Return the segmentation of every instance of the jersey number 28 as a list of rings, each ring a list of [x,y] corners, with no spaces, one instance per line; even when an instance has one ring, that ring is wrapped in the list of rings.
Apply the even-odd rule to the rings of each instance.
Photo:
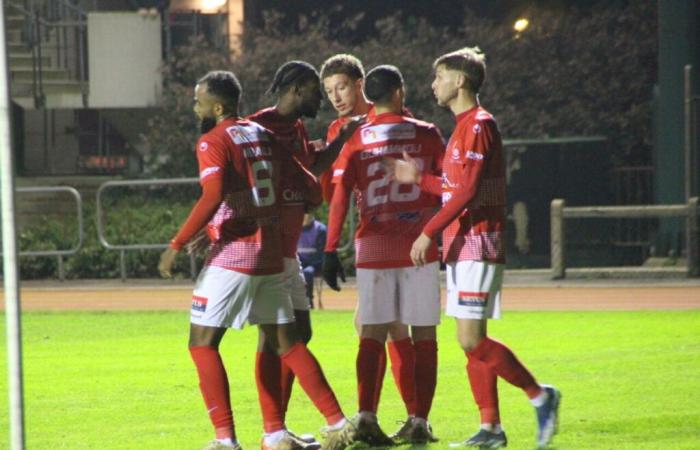
[[[417,200],[421,192],[419,186],[414,184],[409,192],[400,192],[401,184],[390,180],[385,176],[381,178],[370,182],[367,187],[367,205],[371,207],[386,203],[389,201],[394,202],[408,202]],[[376,161],[369,165],[367,169],[367,177],[373,177],[378,171],[382,169],[382,165],[380,161]],[[422,172],[425,164],[422,159],[416,158],[415,161]],[[378,193],[383,188],[391,184],[389,191],[384,193]]]

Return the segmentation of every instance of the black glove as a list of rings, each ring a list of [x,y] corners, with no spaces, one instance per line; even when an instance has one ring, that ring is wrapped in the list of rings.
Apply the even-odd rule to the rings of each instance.
[[[322,270],[323,278],[330,288],[336,291],[340,291],[341,289],[338,283],[338,276],[344,283],[346,280],[344,270],[338,256],[337,252],[325,252]]]

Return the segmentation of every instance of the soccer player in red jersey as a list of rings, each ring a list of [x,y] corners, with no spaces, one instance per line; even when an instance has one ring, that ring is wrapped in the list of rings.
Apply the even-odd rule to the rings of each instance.
[[[196,146],[202,194],[189,216],[160,258],[159,273],[169,278],[176,255],[200,230],[205,229],[212,242],[204,267],[197,280],[192,299],[189,351],[197,369],[201,391],[217,437],[205,449],[241,449],[235,434],[226,372],[218,350],[219,344],[228,328],[242,328],[246,322],[257,325],[271,340],[273,349],[279,354],[283,364],[296,374],[302,387],[328,422],[326,448],[341,449],[351,442],[355,433],[354,427],[345,417],[317,361],[297,336],[292,305],[285,289],[278,204],[280,173],[279,166],[293,164],[303,169],[293,158],[280,150],[269,131],[255,123],[238,117],[238,102],[242,90],[234,73],[214,70],[200,80],[195,89],[195,112],[200,120],[203,133]],[[305,448],[300,443],[292,448]]]
[[[443,164],[442,177],[423,172],[413,157],[406,154],[405,161],[385,160],[397,181],[417,183],[423,190],[442,197],[443,207],[427,224],[411,248],[410,255],[415,265],[421,267],[429,261],[432,245],[438,233],[443,231],[443,254],[447,267],[447,315],[456,318],[459,342],[468,360],[467,370],[472,392],[480,411],[481,426],[478,432],[460,445],[485,448],[506,447],[507,439],[500,422],[496,380],[499,376],[525,392],[537,412],[537,447],[547,446],[556,430],[561,393],[553,387],[539,384],[509,348],[487,335],[487,319],[500,317],[500,297],[505,259],[506,179],[501,137],[494,118],[478,103],[478,94],[485,77],[485,58],[478,48],[465,48],[442,56],[434,62],[435,77],[431,87],[439,105],[448,107],[455,114],[457,124],[448,144]]]
[[[301,117],[315,118],[322,99],[319,75],[313,66],[303,61],[291,61],[283,64],[277,71],[268,92],[279,96],[276,104],[250,115],[248,119],[261,125],[274,133],[276,141],[288,155],[292,155],[310,171],[318,175],[329,167],[359,122],[346,122],[345,127],[325,149],[316,152],[310,142]],[[305,174],[293,165],[282,167],[281,181],[280,212],[285,282],[293,306],[297,330],[303,342],[308,343],[312,334],[310,320],[309,303],[306,297],[305,281],[297,254],[297,245],[302,231],[304,215],[308,207],[317,206],[322,201],[320,187],[311,190],[307,188]],[[262,441],[266,449],[286,448],[285,440],[294,434],[286,430],[285,417],[295,375],[287,366],[281,363],[278,355],[266,342],[266,337],[261,329],[256,362],[256,375],[260,402],[263,413],[265,434]]]
[[[404,95],[403,77],[395,66],[377,66],[367,74],[364,87],[365,96],[374,103],[376,114],[360,127],[345,145],[335,166],[334,175],[335,188],[330,208],[324,277],[331,283],[336,282],[337,250],[343,222],[348,210],[350,194],[355,189],[359,198],[360,224],[355,237],[357,280],[359,295],[358,315],[361,326],[361,337],[357,360],[359,412],[355,419],[358,429],[358,439],[373,445],[386,445],[392,442],[380,429],[376,417],[377,377],[386,339],[391,325],[396,322],[412,326],[408,343],[415,352],[415,363],[411,365],[415,394],[415,413],[401,439],[414,443],[436,442],[427,420],[436,386],[437,364],[436,326],[440,320],[439,269],[437,245],[433,244],[429,251],[427,264],[422,267],[414,267],[409,257],[410,246],[438,207],[439,199],[427,193],[422,193],[418,186],[390,181],[382,166],[382,159],[407,152],[429,173],[439,174],[444,150],[442,137],[434,125],[402,115]]]
[[[331,142],[336,138],[342,127],[346,123],[354,116],[365,115],[370,111],[371,105],[365,98],[362,90],[365,76],[364,68],[360,60],[352,54],[337,54],[327,59],[321,66],[321,78],[324,90],[331,104],[338,114],[338,118],[329,125],[327,133],[326,142]],[[330,204],[333,190],[332,179],[333,170],[327,170],[319,178],[322,187],[324,200]]]
[[[342,126],[353,116],[365,114],[369,117],[374,116],[374,108],[364,96],[363,89],[365,72],[361,61],[351,54],[338,54],[327,59],[322,65],[321,76],[325,91],[331,103],[338,114],[338,118],[328,128],[327,141],[334,140]],[[400,441],[409,439],[412,428],[412,421],[416,414],[415,379],[415,348],[410,336],[408,326],[398,321],[390,324],[387,346],[391,361],[392,374],[407,411],[407,419],[396,432],[391,437]],[[373,410],[377,410],[386,368],[386,352],[382,350],[380,354],[375,404]],[[329,204],[332,196],[332,169],[321,174],[320,180],[322,185],[324,198]],[[356,313],[355,324],[360,335],[360,325]],[[404,115],[410,116],[404,106]]]

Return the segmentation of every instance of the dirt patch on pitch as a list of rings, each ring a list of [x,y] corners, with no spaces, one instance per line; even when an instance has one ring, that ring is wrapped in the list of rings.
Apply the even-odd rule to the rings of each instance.
[[[503,306],[505,310],[646,310],[671,309],[700,309],[700,286],[620,287],[558,287],[505,287],[503,293]],[[23,288],[21,292],[22,309],[27,311],[80,310],[147,310],[151,311],[164,310],[186,310],[190,308],[191,286],[165,287],[152,288],[131,286],[122,288],[93,288],[69,289]],[[357,292],[354,288],[345,288],[339,293],[326,288],[322,296],[323,308],[331,310],[351,310],[355,308]],[[443,304],[445,294],[443,289]]]

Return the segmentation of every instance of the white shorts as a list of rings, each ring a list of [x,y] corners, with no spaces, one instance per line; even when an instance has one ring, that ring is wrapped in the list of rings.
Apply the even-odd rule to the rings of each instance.
[[[501,293],[504,265],[480,261],[460,261],[447,264],[447,298],[446,315],[461,319],[471,319],[480,320],[501,318]]]
[[[397,320],[407,325],[420,326],[434,326],[440,324],[440,295],[439,262],[434,262],[421,267],[410,267],[387,269],[357,269],[357,283],[359,294],[358,313],[359,323],[365,325],[391,323]]]
[[[288,258],[284,257],[284,271],[285,285],[290,297],[291,302],[294,310],[300,310],[305,311],[309,310],[309,302],[306,296],[306,283],[303,274],[300,262],[298,258]]]
[[[210,327],[231,328],[242,329],[246,322],[252,325],[259,324],[282,324],[294,322],[294,312],[285,286],[283,273],[268,275],[250,275],[213,266],[205,266],[200,273],[193,292],[190,320],[192,324]]]

